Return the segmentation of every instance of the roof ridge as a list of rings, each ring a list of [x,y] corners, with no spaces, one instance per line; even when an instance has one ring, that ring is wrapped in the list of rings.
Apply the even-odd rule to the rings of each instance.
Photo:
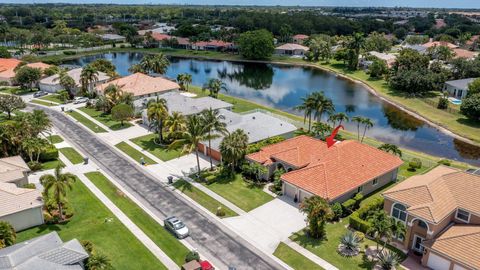
[[[433,241],[440,241],[447,240],[455,238],[465,237],[473,235],[480,234],[480,229],[479,231],[468,233],[462,233],[457,235],[453,235],[448,237],[442,238],[437,238]],[[478,226],[472,226],[475,227],[480,227]],[[460,227],[465,227],[463,226],[462,226]]]

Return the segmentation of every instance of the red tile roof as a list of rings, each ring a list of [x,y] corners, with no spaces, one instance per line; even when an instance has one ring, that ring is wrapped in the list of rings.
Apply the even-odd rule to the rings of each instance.
[[[458,48],[458,46],[449,42],[441,41],[431,41],[421,45],[427,48],[438,46],[445,46],[451,49]]]
[[[104,90],[110,85],[116,85],[120,87],[124,92],[132,93],[135,97],[150,94],[160,93],[169,91],[179,89],[179,85],[176,83],[167,79],[160,77],[154,77],[141,73],[136,73],[102,84],[97,86],[97,90],[103,93]]]
[[[168,40],[172,38],[172,36],[165,34],[153,32],[151,35],[153,39],[156,39],[154,40],[159,41]]]
[[[480,53],[458,48],[456,48],[452,50],[455,54],[455,57],[453,58],[464,58],[469,59],[474,58]]]
[[[300,34],[296,34],[298,35],[294,35],[293,38],[296,39],[306,39],[310,37],[308,35]]]
[[[333,147],[327,148],[326,142],[307,136],[298,136],[273,145],[264,147],[258,152],[248,155],[247,158],[265,165],[269,165],[276,161],[281,161],[291,165],[297,169],[282,175],[282,180],[328,200],[332,200],[342,195],[375,178],[383,175],[397,168],[404,162],[396,156],[392,155],[373,147],[352,140],[348,140],[336,143]]]

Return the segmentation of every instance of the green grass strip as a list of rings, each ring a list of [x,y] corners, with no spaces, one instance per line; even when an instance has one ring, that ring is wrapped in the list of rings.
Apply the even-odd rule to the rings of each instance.
[[[136,161],[140,163],[141,158],[143,157],[144,161],[148,164],[157,164],[156,162],[129,145],[125,142],[121,142],[121,143],[114,145],[123,152],[125,153]]]
[[[75,111],[70,111],[72,112],[66,112],[79,122],[94,132],[97,133],[107,132],[107,131],[90,120],[81,114]]]
[[[275,256],[287,264],[291,267],[296,270],[301,270],[305,269],[314,270],[321,270],[325,268],[323,268],[309,259],[282,242],[281,241],[277,248],[273,254]]]
[[[73,164],[79,164],[83,162],[84,162],[82,155],[80,155],[74,148],[68,147],[64,147],[66,148],[60,148],[59,151]]]

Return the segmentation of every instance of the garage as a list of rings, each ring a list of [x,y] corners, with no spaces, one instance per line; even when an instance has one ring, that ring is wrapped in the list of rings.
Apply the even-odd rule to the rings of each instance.
[[[428,261],[427,266],[435,270],[449,270],[450,268],[450,261],[442,257],[437,255],[434,253],[430,252],[428,259]]]
[[[459,265],[455,264],[453,268],[453,270],[467,270],[467,269]]]
[[[296,187],[286,183],[284,183],[284,192],[283,190],[284,195],[285,195],[293,200],[294,199],[297,192],[297,188]]]
[[[299,202],[302,202],[307,198],[313,195],[309,193],[302,190],[299,191],[300,194],[299,199],[300,199]]]

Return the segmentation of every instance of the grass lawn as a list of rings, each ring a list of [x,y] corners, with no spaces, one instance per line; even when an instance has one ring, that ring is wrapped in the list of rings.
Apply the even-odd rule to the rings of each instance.
[[[157,164],[156,162],[143,154],[142,153],[126,143],[127,142],[122,142],[120,143],[115,145],[116,147],[134,159],[135,161],[140,162],[141,158],[143,157],[145,162],[148,164]]]
[[[64,148],[60,148],[59,151],[73,164],[79,164],[83,162],[84,162],[82,155],[79,154],[74,148],[70,147],[66,147]]]
[[[218,176],[216,177],[216,181],[211,184],[202,183],[207,187],[213,191],[231,202],[240,208],[247,212],[256,208],[274,199],[273,197],[263,191],[262,187],[253,186],[249,184],[243,180],[241,174],[236,174],[233,179],[222,178]]]
[[[114,130],[118,130],[127,128],[131,126],[133,125],[125,120],[122,126],[120,121],[116,121],[112,119],[111,114],[107,114],[101,111],[98,111],[93,108],[89,108],[83,107],[78,109],[84,112],[98,121],[107,126],[111,129]]]
[[[290,238],[297,243],[308,250],[340,269],[350,269],[354,270],[365,269],[372,269],[373,265],[371,262],[364,260],[364,254],[365,246],[375,246],[376,242],[365,238],[361,245],[361,251],[359,255],[352,258],[344,257],[337,253],[337,248],[340,243],[340,237],[347,232],[348,216],[340,222],[333,224],[329,222],[326,226],[326,233],[327,239],[321,240],[311,238],[306,236],[303,230],[292,235]],[[392,250],[396,251],[403,259],[406,256],[401,252],[395,249]]]
[[[32,103],[42,105],[50,107],[53,106],[57,106],[58,104],[50,102],[34,99],[33,99],[28,102]]]
[[[52,143],[53,144],[55,144],[60,143],[64,141],[62,137],[58,135],[51,135],[47,137],[48,141]]]
[[[79,122],[91,130],[96,133],[107,132],[107,131],[90,120],[81,114],[75,111],[70,111],[72,112],[67,112],[67,113]]]
[[[19,87],[5,87],[0,90],[0,93],[5,93],[19,95],[23,95],[35,92],[37,90],[27,89],[22,89]]]
[[[59,164],[64,165],[64,163],[59,159],[54,160],[45,162],[42,162],[42,170],[44,170],[55,169]]]
[[[149,134],[147,135],[131,139],[131,141],[139,146],[143,149],[149,152],[157,157],[163,161],[167,161],[181,156],[181,150],[169,150],[165,147],[159,145],[155,143],[154,139],[157,137],[157,134]]]
[[[64,103],[63,101],[59,99],[59,95],[55,94],[51,94],[38,98],[40,99],[53,102],[61,104],[65,104]]]
[[[184,263],[185,256],[190,251],[173,236],[136,204],[124,194],[100,172],[90,172],[85,174],[95,185],[98,188],[125,214],[146,234],[174,261],[180,266]]]
[[[290,247],[286,244],[281,241],[277,248],[273,254],[275,256],[287,264],[291,267],[296,270],[302,270],[306,269],[313,270],[319,270],[323,269],[323,268]]]
[[[221,207],[225,211],[225,215],[221,218],[228,217],[237,216],[237,213],[208,195],[188,182],[182,179],[178,179],[173,185],[173,186],[192,199],[204,207],[212,213],[215,214],[218,207]]]
[[[72,191],[68,191],[68,199],[74,210],[74,215],[69,222],[63,224],[47,225],[43,225],[36,227],[17,233],[17,242],[25,241],[34,237],[54,231],[58,232],[63,241],[67,241],[75,238],[79,240],[91,240],[98,251],[108,256],[115,269],[119,270],[138,269],[167,269],[140,241],[136,239],[132,233],[119,221],[113,215],[85,186],[81,181],[78,180],[74,183]],[[107,221],[107,219],[112,219],[112,221]]]

